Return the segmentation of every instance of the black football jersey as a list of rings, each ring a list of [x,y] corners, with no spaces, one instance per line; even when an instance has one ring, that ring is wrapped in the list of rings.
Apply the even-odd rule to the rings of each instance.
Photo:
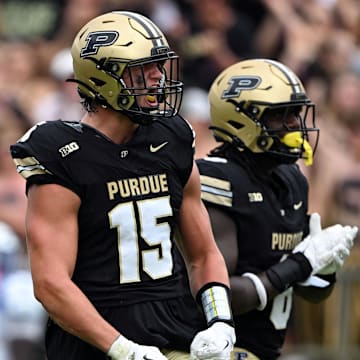
[[[194,134],[188,123],[180,117],[170,119],[161,119],[148,126],[140,126],[132,140],[125,144],[116,144],[95,129],[80,122],[52,121],[38,124],[31,129],[15,144],[11,146],[11,154],[19,172],[27,181],[27,188],[33,184],[56,183],[68,188],[80,197],[81,204],[78,216],[79,231],[77,260],[72,279],[96,306],[116,306],[154,300],[174,298],[182,294],[183,272],[181,260],[173,242],[183,190],[192,170],[194,150],[193,146]]]
[[[241,152],[235,160],[218,157],[210,157],[196,161],[201,175],[202,197],[206,205],[219,207],[232,218],[236,225],[238,246],[239,251],[236,274],[240,275],[246,272],[259,273],[280,261],[284,255],[290,253],[296,245],[308,232],[307,200],[308,194],[308,186],[307,181],[296,164],[278,166],[267,176],[254,166],[249,166],[247,161],[241,161]],[[283,343],[288,320],[291,312],[292,296],[292,287],[269,302],[263,311],[255,310],[239,316],[234,317],[237,339],[236,346],[246,348],[262,359],[274,359],[279,356],[279,351]]]

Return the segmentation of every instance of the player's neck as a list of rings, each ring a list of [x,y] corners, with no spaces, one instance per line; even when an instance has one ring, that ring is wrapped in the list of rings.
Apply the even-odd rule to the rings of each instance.
[[[126,116],[120,113],[109,109],[99,108],[94,112],[88,113],[83,117],[82,122],[94,128],[103,134],[114,142],[119,144],[128,142],[133,137],[135,132],[139,125],[138,125],[133,122]]]

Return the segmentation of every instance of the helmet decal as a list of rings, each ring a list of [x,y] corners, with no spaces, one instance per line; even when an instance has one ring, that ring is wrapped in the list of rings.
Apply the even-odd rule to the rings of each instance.
[[[261,82],[261,78],[257,76],[232,76],[228,82],[229,86],[222,94],[222,99],[228,98],[237,97],[239,96],[241,91],[244,90],[249,90],[254,89],[259,86]]]
[[[93,32],[90,32],[87,36],[86,38],[87,42],[86,41],[86,46],[81,49],[80,56],[83,57],[90,55],[97,54],[98,51],[100,47],[105,46],[109,46],[115,43],[119,36],[119,33],[116,31],[97,31]]]
[[[310,165],[312,161],[312,155],[315,151],[318,140],[319,129],[315,125],[315,106],[308,97],[301,81],[295,73],[285,65],[274,60],[266,59],[247,59],[234,64],[223,70],[213,82],[209,92],[211,129],[217,141],[229,143],[240,150],[246,148],[254,153],[266,153],[283,163],[294,162],[300,158],[306,159],[306,165]],[[295,133],[287,136],[284,141],[285,134]]]
[[[117,13],[125,15],[141,24],[143,28],[147,31],[147,34],[148,38],[152,39],[155,48],[160,47],[164,47],[165,45],[168,49],[167,44],[163,41],[163,36],[158,27],[151,21],[147,18],[139,14],[125,11],[123,12],[118,12],[114,11],[115,15]]]
[[[283,64],[276,61],[271,60],[267,60],[267,62],[273,65],[281,71],[285,77],[289,80],[289,84],[292,88],[294,94],[295,94],[299,94],[304,95],[304,91],[302,87],[302,85],[297,77],[294,72],[284,65]],[[294,99],[295,98],[297,97],[294,95]]]

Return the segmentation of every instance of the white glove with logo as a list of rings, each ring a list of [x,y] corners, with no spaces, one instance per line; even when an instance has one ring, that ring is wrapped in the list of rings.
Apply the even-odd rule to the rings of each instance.
[[[168,360],[160,351],[157,347],[140,345],[132,341],[121,335],[114,341],[107,354],[112,360]]]
[[[191,354],[191,359],[196,360],[208,359],[217,360],[229,360],[236,339],[235,334],[235,329],[230,325],[224,322],[216,322],[207,329],[198,333],[194,338],[192,342],[190,350]]]
[[[343,226],[338,224],[322,229],[320,215],[314,212],[310,217],[310,221],[309,225],[310,229],[310,234],[294,248],[293,253],[302,252],[308,259],[313,269],[311,274],[329,274],[334,272],[333,269],[336,269],[342,266],[346,257],[350,255],[350,249],[352,248],[354,239],[358,231],[357,226]]]

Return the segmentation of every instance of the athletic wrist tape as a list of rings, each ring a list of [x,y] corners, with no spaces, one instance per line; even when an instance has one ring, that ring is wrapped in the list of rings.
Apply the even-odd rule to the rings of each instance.
[[[233,320],[230,302],[230,290],[225,284],[212,282],[204,285],[198,292],[196,298],[197,302],[201,305],[207,321],[208,326],[212,325],[215,322],[220,321],[225,322],[233,326]]]

